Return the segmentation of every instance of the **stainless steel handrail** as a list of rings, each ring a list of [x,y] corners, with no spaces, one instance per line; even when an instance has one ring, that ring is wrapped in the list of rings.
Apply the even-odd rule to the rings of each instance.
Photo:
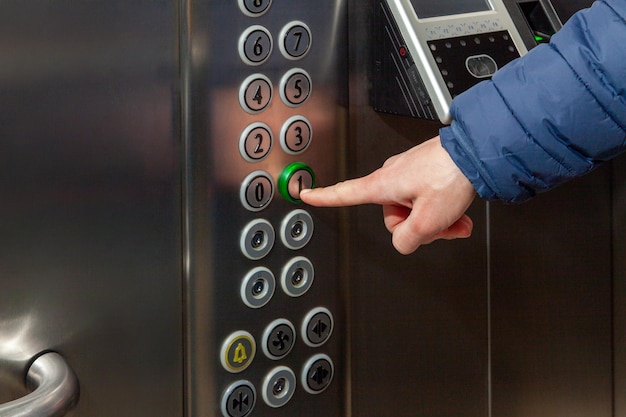
[[[48,352],[42,354],[34,360],[28,370],[26,378],[27,386],[34,390],[22,398],[0,405],[0,417],[62,417],[77,403],[79,395],[79,384],[76,375],[61,355],[53,352]]]

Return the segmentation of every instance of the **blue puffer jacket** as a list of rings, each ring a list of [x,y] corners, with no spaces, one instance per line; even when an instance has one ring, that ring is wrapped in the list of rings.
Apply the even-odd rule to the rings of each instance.
[[[626,0],[598,0],[588,9],[575,14],[552,39],[550,44],[536,47],[523,57],[500,69],[491,80],[479,84],[454,99],[451,109],[454,120],[451,126],[443,128],[440,133],[443,145],[455,162],[473,184],[480,196],[489,200],[496,199],[511,203],[521,202],[571,179],[584,174],[626,149]]]

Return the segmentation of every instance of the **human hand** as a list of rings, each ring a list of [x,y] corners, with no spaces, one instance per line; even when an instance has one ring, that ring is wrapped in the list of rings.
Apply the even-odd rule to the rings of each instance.
[[[420,246],[438,239],[450,239],[470,237],[474,222],[465,214],[475,195],[475,190],[441,145],[439,137],[435,137],[402,153],[389,158],[381,168],[364,177],[345,181],[331,186],[301,191],[300,198],[307,204],[322,207],[333,207],[348,206],[371,203],[382,205],[385,225],[392,234],[392,244],[400,254],[410,254]]]

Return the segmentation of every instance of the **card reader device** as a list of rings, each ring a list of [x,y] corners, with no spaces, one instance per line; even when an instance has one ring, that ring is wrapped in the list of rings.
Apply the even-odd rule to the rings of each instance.
[[[526,42],[533,30],[524,19],[512,17],[504,0],[382,0],[379,4],[378,29],[375,36],[372,103],[375,110],[388,113],[403,115],[449,123],[451,119],[449,110],[452,98],[481,81],[488,79],[502,66],[526,53],[533,45]],[[540,9],[551,15],[553,8],[535,0]],[[528,3],[522,0],[514,4]]]

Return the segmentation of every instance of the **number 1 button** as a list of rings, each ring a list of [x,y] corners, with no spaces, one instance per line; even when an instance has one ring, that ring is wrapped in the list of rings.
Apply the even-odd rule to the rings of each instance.
[[[294,162],[284,168],[278,179],[278,189],[280,194],[288,201],[295,203],[301,203],[300,192],[304,189],[310,189],[315,187],[315,176],[313,170],[307,165],[301,162]]]

